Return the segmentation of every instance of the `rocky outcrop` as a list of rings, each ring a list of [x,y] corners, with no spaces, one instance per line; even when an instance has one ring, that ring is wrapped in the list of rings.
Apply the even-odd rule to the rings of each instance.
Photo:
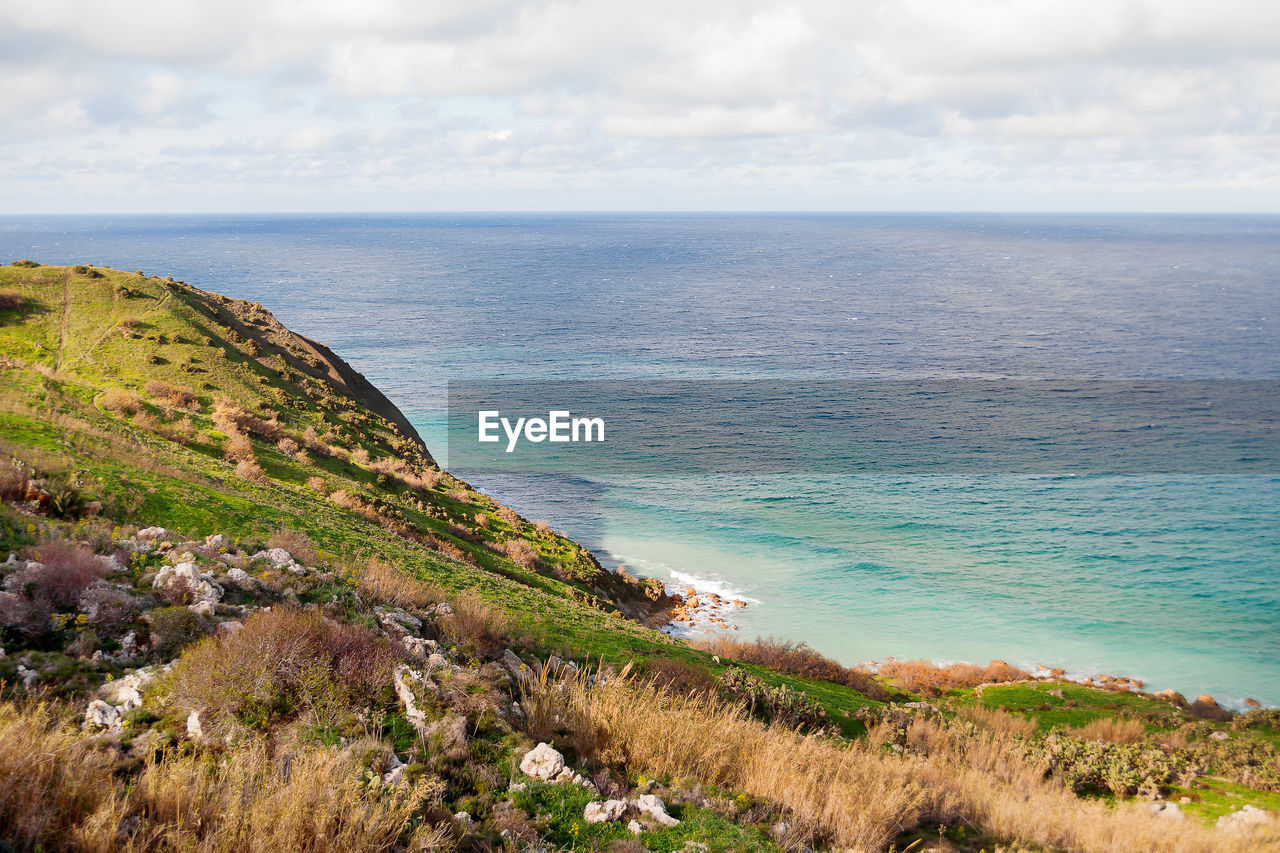
[[[654,794],[648,793],[641,795],[633,801],[633,805],[642,813],[647,815],[660,825],[666,827],[672,827],[680,824],[679,820],[674,818],[667,813],[665,803]]]
[[[628,805],[627,800],[611,799],[601,802],[592,802],[587,804],[584,811],[584,822],[589,823],[615,822],[622,819],[627,811]]]

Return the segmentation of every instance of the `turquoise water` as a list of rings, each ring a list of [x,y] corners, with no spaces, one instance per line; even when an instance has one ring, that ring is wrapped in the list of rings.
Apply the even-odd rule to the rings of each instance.
[[[439,456],[445,457],[444,383],[470,379],[1072,379],[1280,380],[1280,218],[1168,216],[705,216],[68,217],[0,220],[0,258],[101,264],[173,275],[195,285],[262,302],[294,329],[331,344],[403,408]],[[735,617],[741,631],[800,639],[847,662],[890,656],[1037,664],[1142,677],[1151,686],[1280,704],[1280,482],[1275,473],[1131,473],[1126,476],[899,471],[868,474],[736,469],[687,476],[609,471],[561,476],[487,476],[476,484],[585,542],[603,558],[661,578],[745,596],[752,603]]]

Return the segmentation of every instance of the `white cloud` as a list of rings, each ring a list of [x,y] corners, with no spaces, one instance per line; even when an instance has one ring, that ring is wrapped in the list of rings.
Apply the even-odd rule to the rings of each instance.
[[[479,0],[465,4],[430,0],[325,0],[301,6],[290,0],[96,0],[0,0],[0,208],[16,212],[74,196],[106,209],[125,191],[136,206],[178,197],[195,206],[234,197],[256,207],[414,207],[425,196],[469,200],[464,188],[500,207],[528,202],[556,207],[841,206],[997,206],[1079,204],[1123,209],[1133,198],[1183,198],[1182,205],[1277,209],[1280,181],[1268,151],[1280,150],[1280,4],[1242,0],[1086,0],[1064,5],[1030,0],[710,0],[693,4],[671,0]]]

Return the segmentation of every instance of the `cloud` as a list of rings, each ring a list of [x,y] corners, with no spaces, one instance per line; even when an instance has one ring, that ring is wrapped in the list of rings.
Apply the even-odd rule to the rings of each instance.
[[[354,197],[371,206],[410,206],[432,187],[472,185],[486,199],[535,197],[552,206],[741,203],[756,206],[921,204],[937,186],[979,208],[1024,198],[1040,207],[1056,198],[1121,207],[1139,191],[1182,192],[1187,205],[1219,204],[1276,209],[1280,183],[1265,151],[1280,150],[1280,5],[1244,0],[1083,0],[1069,5],[1017,0],[856,0],[852,1],[482,0],[466,3],[329,0],[300,6],[286,0],[198,3],[187,0],[0,0],[0,198],[9,210],[91,183],[103,204],[128,187],[137,200],[225,198],[230,182],[265,207],[312,206]]]

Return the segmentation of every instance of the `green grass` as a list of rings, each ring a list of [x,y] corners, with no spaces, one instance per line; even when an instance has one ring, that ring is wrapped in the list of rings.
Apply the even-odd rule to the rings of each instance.
[[[1171,724],[1179,715],[1170,705],[1140,694],[1109,691],[1068,682],[1056,681],[1032,684],[1017,684],[986,687],[975,701],[989,708],[996,708],[1021,714],[1035,721],[1038,730],[1043,731],[1056,727],[1076,728],[1098,719],[1120,715],[1141,716],[1153,723],[1164,720]],[[1050,695],[1051,691],[1062,691],[1062,697]]]
[[[1192,788],[1172,788],[1168,800],[1179,804],[1179,808],[1190,816],[1198,817],[1208,823],[1214,823],[1222,816],[1248,805],[1280,812],[1280,793],[1259,791],[1213,778],[1200,778]],[[1192,799],[1191,803],[1179,803],[1182,797]]]

